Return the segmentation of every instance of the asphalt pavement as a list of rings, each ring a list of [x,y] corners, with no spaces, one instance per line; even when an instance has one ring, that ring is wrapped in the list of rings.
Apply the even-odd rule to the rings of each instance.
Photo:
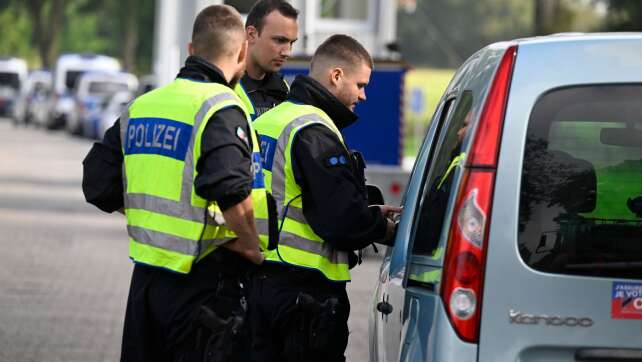
[[[85,202],[81,190],[82,160],[91,147],[92,141],[55,132],[29,127],[14,127],[8,119],[0,119],[0,361],[62,361],[117,361],[119,357],[123,319],[132,265],[129,259],[124,216],[106,214]],[[368,361],[367,318],[380,258],[368,258],[353,271],[353,279],[348,288],[352,306],[350,321],[350,341],[347,352],[348,361]]]

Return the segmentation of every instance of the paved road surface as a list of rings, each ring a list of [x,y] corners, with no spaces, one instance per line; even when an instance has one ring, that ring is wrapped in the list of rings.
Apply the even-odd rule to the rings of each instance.
[[[118,361],[123,318],[132,265],[127,256],[127,240],[122,216],[105,214],[85,203],[81,190],[81,161],[91,146],[90,141],[68,136],[61,132],[49,132],[32,128],[14,128],[6,118],[0,121],[0,361],[66,361]],[[367,313],[379,263],[377,258],[365,262],[353,274],[353,282],[348,286],[352,305],[350,344],[347,353],[348,361],[368,361]]]

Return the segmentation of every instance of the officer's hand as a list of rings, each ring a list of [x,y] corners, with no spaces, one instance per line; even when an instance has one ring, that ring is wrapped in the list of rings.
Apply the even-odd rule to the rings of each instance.
[[[393,206],[387,205],[374,205],[379,208],[381,213],[384,218],[395,220],[397,219],[402,210],[402,207]]]
[[[392,220],[388,218],[386,220],[387,223],[384,244],[390,246],[394,245],[395,238],[396,232],[396,228],[397,224]]]
[[[265,259],[264,255],[257,249],[255,250],[247,251],[243,256],[251,262],[257,265],[261,265]]]
[[[257,247],[248,248],[246,243],[243,243],[241,239],[237,238],[224,244],[223,247],[228,249],[239,254],[244,258],[257,265],[263,264],[264,257]],[[251,243],[248,245],[252,245]]]

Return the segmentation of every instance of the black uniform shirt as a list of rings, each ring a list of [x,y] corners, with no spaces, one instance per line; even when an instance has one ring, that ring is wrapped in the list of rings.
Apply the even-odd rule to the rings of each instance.
[[[252,144],[248,124],[242,111],[237,108],[228,108],[217,112],[210,118],[204,130],[201,142],[201,156],[196,165],[197,175],[194,182],[196,194],[211,201],[216,201],[223,210],[235,205],[246,198],[250,194],[253,180],[251,158]],[[86,200],[106,212],[113,212],[123,207],[122,167],[123,159],[120,135],[120,127],[118,119],[113,126],[106,132],[102,142],[95,143],[83,162],[84,167],[83,178],[83,190]],[[177,77],[200,81],[213,82],[228,85],[220,70],[201,58],[190,55]],[[245,134],[244,138],[238,136]],[[239,128],[244,132],[239,132]]]
[[[293,171],[295,179],[302,189],[303,212],[312,229],[325,241],[330,243],[335,249],[343,251],[354,251],[365,247],[374,241],[384,239],[386,230],[386,221],[377,207],[368,207],[365,190],[365,184],[356,165],[337,136],[325,126],[311,125],[298,132],[293,141]],[[356,121],[358,117],[311,77],[298,76],[292,84],[288,100],[314,106],[323,110],[334,122],[338,129],[343,129]],[[348,163],[331,164],[330,158],[344,156]]]
[[[267,73],[262,80],[258,80],[252,79],[246,72],[240,81],[241,85],[252,102],[254,109],[256,118],[270,109],[284,101],[286,99],[288,92],[288,88],[280,74],[276,73]]]

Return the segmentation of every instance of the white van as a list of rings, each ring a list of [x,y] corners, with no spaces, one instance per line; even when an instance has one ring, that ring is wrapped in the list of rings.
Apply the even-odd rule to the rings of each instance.
[[[77,134],[92,138],[98,137],[98,123],[102,114],[110,99],[114,94],[123,91],[129,92],[133,94],[138,88],[138,79],[133,74],[127,73],[115,73],[87,72],[81,76],[73,92],[73,96],[75,104],[75,110],[67,121],[67,130],[72,134]]]
[[[74,110],[74,101],[72,95],[72,91],[75,87],[80,75],[88,71],[117,72],[121,71],[121,66],[118,60],[109,56],[94,54],[64,54],[59,57],[54,70],[53,90],[54,92],[51,106],[50,117],[47,124],[47,128],[59,128],[64,127],[69,116]]]
[[[0,116],[13,116],[13,108],[17,100],[24,92],[28,69],[26,61],[22,59],[13,57],[7,58],[0,58]]]

